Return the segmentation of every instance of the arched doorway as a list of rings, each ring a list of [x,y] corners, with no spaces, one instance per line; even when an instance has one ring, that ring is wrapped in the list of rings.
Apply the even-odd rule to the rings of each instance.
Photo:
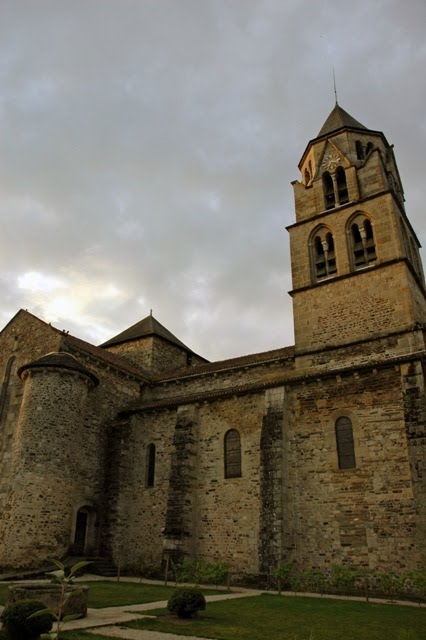
[[[85,505],[79,508],[75,515],[72,542],[72,550],[74,555],[92,555],[95,551],[97,547],[97,512],[94,507]]]

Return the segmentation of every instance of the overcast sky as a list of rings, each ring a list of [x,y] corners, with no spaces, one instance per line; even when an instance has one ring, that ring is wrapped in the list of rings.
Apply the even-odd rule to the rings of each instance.
[[[308,140],[315,137],[334,105],[332,66],[336,74],[339,104],[367,127],[383,131],[394,148],[405,190],[407,211],[422,244],[426,244],[425,196],[426,4],[423,0],[110,0],[0,0],[0,322],[2,326],[22,307],[57,326],[98,345],[150,313],[196,352],[214,360],[293,344],[288,234],[284,227],[295,219],[291,181],[299,177],[297,165]]]

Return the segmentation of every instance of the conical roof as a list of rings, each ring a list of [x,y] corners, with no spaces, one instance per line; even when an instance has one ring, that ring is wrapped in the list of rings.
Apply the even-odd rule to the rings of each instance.
[[[72,370],[82,373],[91,378],[94,383],[98,385],[98,379],[93,373],[78,361],[72,354],[65,352],[51,352],[35,360],[20,367],[18,371],[19,377],[26,369],[47,368],[56,368]]]
[[[102,348],[150,336],[157,336],[188,351],[192,351],[175,336],[170,331],[154,318],[152,314],[142,320],[100,345]]]
[[[345,127],[356,129],[369,130],[364,125],[359,122],[336,103],[335,106],[327,118],[317,137],[321,137],[325,135],[328,135],[335,131]]]

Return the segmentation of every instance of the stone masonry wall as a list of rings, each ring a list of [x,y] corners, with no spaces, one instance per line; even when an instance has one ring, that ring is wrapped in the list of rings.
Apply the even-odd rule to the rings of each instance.
[[[284,545],[288,560],[295,560],[299,567],[326,566],[334,562],[397,571],[419,567],[420,561],[416,533],[417,506],[413,494],[402,399],[403,395],[399,367],[391,367],[315,380],[288,388],[290,467],[288,481],[285,493],[290,501],[287,520],[284,524]],[[352,422],[354,434],[356,469],[339,469],[335,436],[335,422],[339,416],[348,416]]]
[[[140,339],[111,346],[106,349],[137,366],[141,367],[149,373],[156,375],[186,367],[187,365],[187,351],[158,337],[152,336],[148,336]],[[192,357],[192,365],[205,361],[194,354]]]
[[[280,565],[282,558],[282,525],[284,514],[283,504],[284,498],[283,484],[284,466],[283,456],[284,448],[284,388],[278,388],[267,391],[265,395],[265,412],[263,417],[260,446],[260,493],[261,497],[260,528],[260,572],[269,577],[274,569]]]
[[[199,427],[200,439],[198,461],[200,471],[197,486],[197,547],[198,557],[210,561],[224,561],[234,570],[244,573],[259,574],[260,505],[260,453],[261,427],[265,406],[264,393],[259,393],[201,404],[199,408]],[[224,478],[224,436],[229,429],[236,429],[240,433],[242,465],[242,477]]]
[[[165,399],[213,391],[234,389],[239,386],[250,384],[266,384],[275,382],[276,378],[281,378],[284,372],[292,372],[294,365],[294,359],[290,356],[286,359],[277,359],[259,363],[254,365],[220,369],[220,365],[215,371],[206,373],[198,372],[196,367],[188,376],[172,378],[160,382],[152,387],[146,387],[143,392],[143,401],[148,403]]]
[[[421,361],[414,361],[401,367],[403,391],[405,422],[414,498],[417,510],[417,525],[416,529],[418,545],[421,551],[424,563],[426,563],[426,401],[424,372]]]
[[[162,561],[163,549],[163,537],[169,489],[170,471],[170,464],[173,448],[173,437],[177,415],[175,410],[164,410],[133,416],[131,420],[123,420],[112,425],[109,442],[107,464],[109,469],[107,486],[108,516],[107,538],[105,540],[105,551],[113,556],[116,563],[139,570],[143,567],[159,569]],[[147,487],[147,453],[149,444],[154,444],[156,448],[154,483],[152,487]]]
[[[326,285],[299,292],[293,299],[293,306],[295,318],[295,337],[297,350],[303,351],[319,349],[323,347],[348,343],[367,338],[371,338],[385,334],[413,328],[414,324],[421,321],[425,313],[425,299],[421,310],[420,303],[413,307],[412,278],[405,263],[401,262],[380,269],[360,272],[352,278],[328,281]],[[304,309],[309,309],[309,314],[304,313]]]
[[[163,536],[165,552],[176,562],[196,558],[196,547],[195,534],[197,523],[197,505],[196,484],[199,473],[198,462],[198,412],[196,406],[183,406],[178,409],[173,438],[173,447],[170,464],[169,488],[165,521]]]

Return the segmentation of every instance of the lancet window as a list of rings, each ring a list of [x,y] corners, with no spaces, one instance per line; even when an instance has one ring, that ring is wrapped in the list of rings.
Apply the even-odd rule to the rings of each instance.
[[[326,210],[331,209],[335,207],[335,201],[336,203],[334,188],[333,180],[329,172],[325,172],[322,177],[324,194],[325,208]]]
[[[357,140],[355,144],[356,145],[356,149],[357,159],[363,159],[364,157],[364,151],[362,143],[360,140]]]
[[[345,170],[341,167],[338,167],[336,171],[336,183],[338,195],[338,201],[340,205],[347,203],[349,201]]]
[[[335,425],[335,430],[339,469],[351,469],[356,467],[353,432],[352,422],[349,417],[345,416],[337,418]]]
[[[224,443],[224,464],[225,468],[224,472],[225,478],[232,478],[241,477],[241,445],[239,432],[235,429],[231,429],[225,434]]]

